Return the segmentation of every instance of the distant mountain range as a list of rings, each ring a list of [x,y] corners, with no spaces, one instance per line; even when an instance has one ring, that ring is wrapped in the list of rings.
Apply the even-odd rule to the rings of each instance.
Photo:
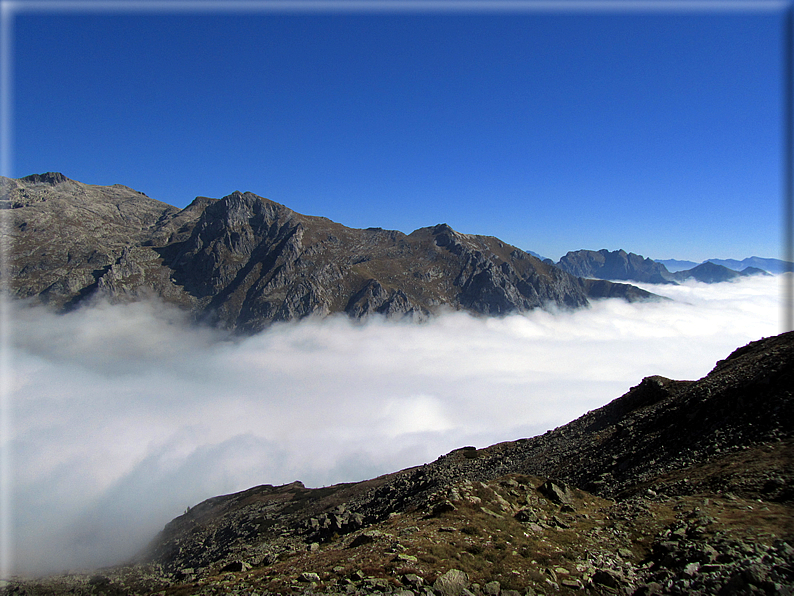
[[[660,284],[673,284],[692,279],[707,283],[718,283],[752,275],[770,275],[767,271],[749,265],[738,271],[718,263],[714,260],[705,262],[687,269],[670,272],[664,263],[621,250],[613,251],[603,249],[598,251],[582,250],[568,252],[556,265],[563,270],[580,277],[608,280],[621,280]],[[753,257],[744,261],[757,263],[774,261],[785,263],[774,259],[761,259]],[[691,263],[687,261],[675,261],[680,265]]]
[[[575,276],[493,237],[461,234],[444,224],[419,229],[410,234],[376,228],[352,229],[324,218],[301,215],[282,205],[248,192],[235,192],[221,199],[199,197],[181,210],[122,185],[96,186],[76,182],[57,172],[16,179],[1,178],[4,191],[0,207],[8,210],[6,220],[12,247],[9,257],[10,291],[18,298],[35,300],[65,311],[98,297],[119,301],[152,295],[192,312],[196,319],[239,331],[257,331],[272,322],[343,313],[357,319],[374,314],[421,319],[443,308],[493,315],[525,311],[551,305],[566,308],[585,307],[592,298],[619,297],[630,301],[656,298],[652,294],[630,285]]]
[[[735,259],[718,259],[714,258],[703,261],[703,263],[710,262],[733,270],[739,272],[749,268],[756,268],[770,273],[777,274],[791,270],[792,264],[780,259],[770,258],[764,258],[753,256],[744,259],[740,261]],[[699,264],[692,261],[686,261],[671,259],[662,260],[655,259],[656,262],[665,265],[669,272],[677,272],[695,267]]]

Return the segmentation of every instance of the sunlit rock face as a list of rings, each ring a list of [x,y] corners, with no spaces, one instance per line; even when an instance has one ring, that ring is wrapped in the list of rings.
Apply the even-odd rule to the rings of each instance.
[[[1,207],[8,209],[7,230],[11,246],[9,268],[11,293],[20,298],[34,298],[63,311],[100,296],[116,301],[155,296],[189,310],[197,318],[228,329],[256,331],[271,323],[342,312],[357,319],[375,314],[421,320],[442,308],[497,315],[546,307],[576,308],[586,306],[590,297],[620,297],[630,300],[651,298],[647,292],[620,283],[596,286],[493,237],[460,234],[444,224],[417,230],[410,234],[376,228],[351,229],[322,217],[300,215],[284,206],[251,193],[235,192],[219,200],[199,197],[182,211],[122,185],[95,186],[73,181],[57,172],[2,181],[4,192]]]

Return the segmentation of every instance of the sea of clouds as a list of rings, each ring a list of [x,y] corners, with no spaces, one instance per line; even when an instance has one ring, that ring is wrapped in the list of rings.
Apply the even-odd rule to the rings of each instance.
[[[708,285],[695,282],[677,286],[642,286],[672,300],[631,304],[610,298],[574,312],[536,312],[499,318],[474,317],[464,313],[447,313],[420,325],[373,319],[360,324],[341,317],[276,325],[254,336],[237,339],[217,330],[191,326],[181,312],[152,301],[120,305],[101,304],[59,316],[39,307],[12,305],[10,337],[12,375],[6,380],[10,410],[1,444],[13,473],[3,496],[11,511],[4,570],[26,575],[120,563],[144,546],[170,520],[206,498],[264,484],[276,485],[299,480],[312,487],[359,480],[427,462],[465,444],[479,447],[544,433],[620,396],[646,376],[658,374],[678,379],[699,379],[736,348],[756,339],[781,332],[781,276]]]

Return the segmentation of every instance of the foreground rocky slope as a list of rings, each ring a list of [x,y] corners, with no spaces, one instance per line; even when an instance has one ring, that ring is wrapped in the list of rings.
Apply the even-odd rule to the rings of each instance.
[[[462,309],[484,314],[519,312],[551,305],[566,308],[585,307],[591,298],[616,297],[634,300],[653,298],[649,293],[629,285],[581,279],[493,237],[460,234],[443,224],[406,233],[378,229],[351,229],[324,218],[301,215],[284,206],[250,193],[236,192],[219,200],[199,197],[182,211],[121,185],[103,187],[78,183],[56,172],[14,180],[2,178],[3,194],[1,203],[10,245],[9,286],[14,297],[39,300],[59,309],[69,309],[98,296],[124,301],[153,295],[194,312],[195,317],[233,330],[256,331],[272,322],[343,312],[357,319],[373,314],[422,319],[440,308]]]
[[[478,449],[464,446],[431,463],[364,482],[309,490],[299,483],[276,487],[266,485],[203,502],[169,523],[135,564],[90,575],[73,575],[11,585],[15,593],[43,594],[74,593],[256,594],[302,592],[362,594],[502,595],[588,593],[609,594],[790,594],[794,588],[794,436],[794,332],[751,343],[735,351],[700,381],[677,381],[651,376],[608,405],[541,436]]]

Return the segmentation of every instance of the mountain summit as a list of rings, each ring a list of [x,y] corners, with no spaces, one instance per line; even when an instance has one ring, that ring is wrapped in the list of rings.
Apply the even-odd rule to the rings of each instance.
[[[585,250],[571,251],[561,258],[557,266],[570,273],[582,277],[591,277],[601,279],[628,280],[660,284],[675,283],[673,275],[667,270],[665,266],[652,260],[633,253],[627,253],[623,250],[613,251],[603,249],[599,251]]]
[[[122,185],[96,186],[75,182],[56,172],[17,179],[1,179],[6,192],[0,206],[9,210],[11,292],[18,298],[34,298],[65,311],[97,296],[123,301],[152,295],[193,312],[196,318],[230,329],[255,332],[271,322],[343,312],[356,319],[374,314],[422,319],[442,308],[461,309],[475,313],[497,315],[551,306],[567,308],[585,307],[591,298],[620,297],[628,300],[649,299],[654,295],[629,285],[581,279],[493,237],[461,234],[444,224],[419,229],[410,234],[376,228],[352,229],[321,217],[307,216],[249,192],[235,192],[219,200],[199,197],[182,211]]]

